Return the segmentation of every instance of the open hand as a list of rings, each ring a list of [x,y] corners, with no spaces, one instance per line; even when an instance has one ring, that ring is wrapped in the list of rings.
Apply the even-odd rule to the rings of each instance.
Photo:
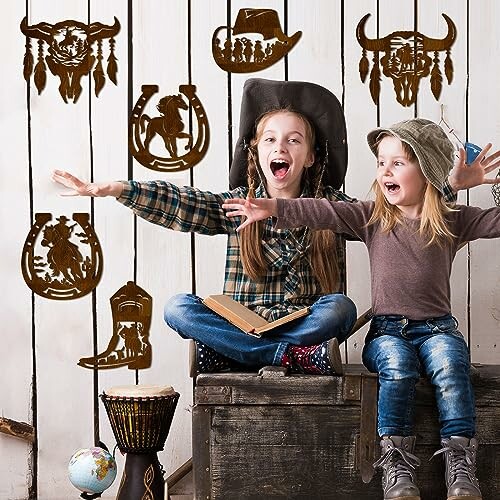
[[[252,223],[269,217],[277,214],[277,203],[276,199],[260,198],[251,198],[245,199],[235,198],[226,200],[222,207],[222,208],[226,210],[227,217],[245,216],[246,218],[242,224],[236,230],[240,231],[245,227]]]
[[[102,183],[87,183],[74,176],[68,172],[59,170],[54,170],[52,174],[52,180],[70,189],[68,191],[60,195],[63,196],[81,196],[102,197],[111,195],[116,197],[121,194],[123,187],[120,182]]]
[[[486,175],[500,167],[500,150],[489,156],[486,156],[493,144],[488,143],[479,154],[474,162],[469,165],[465,163],[466,155],[465,151],[462,147],[459,151],[459,157],[449,175],[448,180],[453,190],[457,192],[462,189],[466,189],[485,184],[495,184],[500,183],[500,177],[486,177]]]

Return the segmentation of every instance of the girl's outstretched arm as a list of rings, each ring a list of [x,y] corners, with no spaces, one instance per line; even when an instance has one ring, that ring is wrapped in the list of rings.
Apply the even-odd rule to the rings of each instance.
[[[119,181],[104,183],[87,183],[67,172],[59,170],[54,170],[52,174],[52,180],[70,189],[61,196],[83,196],[100,197],[111,196],[118,197],[121,195],[123,188],[123,184]]]
[[[487,177],[488,174],[500,167],[500,151],[497,151],[489,156],[486,156],[493,144],[488,143],[479,154],[474,162],[469,165],[465,163],[465,152],[462,147],[459,151],[459,157],[449,175],[448,180],[450,185],[455,192],[484,184],[495,184],[500,183],[500,177]]]
[[[277,215],[277,199],[259,198],[250,198],[246,199],[236,198],[226,200],[224,204],[222,204],[222,208],[226,210],[227,217],[245,216],[246,218],[242,224],[236,230],[240,231],[245,227],[254,222],[273,216]]]

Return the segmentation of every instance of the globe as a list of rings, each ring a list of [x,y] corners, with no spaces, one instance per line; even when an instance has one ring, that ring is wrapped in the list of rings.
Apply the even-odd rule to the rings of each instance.
[[[82,448],[75,452],[71,458],[68,465],[69,480],[77,489],[85,493],[96,494],[101,493],[109,487],[115,479],[117,472],[117,467],[114,457],[106,450],[99,447],[92,447],[90,448]]]

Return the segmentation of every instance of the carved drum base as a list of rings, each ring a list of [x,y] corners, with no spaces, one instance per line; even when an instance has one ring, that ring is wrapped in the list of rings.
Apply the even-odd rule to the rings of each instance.
[[[125,466],[116,500],[163,500],[165,495],[165,485],[163,477],[163,469],[157,457],[157,452],[145,454],[127,453],[126,456]]]

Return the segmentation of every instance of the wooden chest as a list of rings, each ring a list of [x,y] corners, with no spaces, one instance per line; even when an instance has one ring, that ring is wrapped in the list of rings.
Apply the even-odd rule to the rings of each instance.
[[[332,377],[301,375],[286,376],[280,368],[267,369],[261,374],[251,373],[201,374],[196,381],[193,414],[193,466],[195,498],[199,500],[217,499],[238,500],[292,499],[371,500],[382,499],[380,473],[373,474],[372,464],[380,455],[376,427],[376,408],[377,378],[359,365],[348,365],[344,377]],[[473,378],[476,392],[479,449],[478,458],[478,473],[485,500],[500,499],[500,366],[479,366]],[[437,413],[431,386],[423,380],[418,385],[417,424],[416,428],[417,442],[416,454],[423,462],[417,473],[423,500],[442,500],[446,498],[442,458],[429,459],[440,446]]]

